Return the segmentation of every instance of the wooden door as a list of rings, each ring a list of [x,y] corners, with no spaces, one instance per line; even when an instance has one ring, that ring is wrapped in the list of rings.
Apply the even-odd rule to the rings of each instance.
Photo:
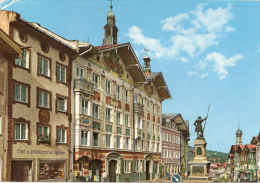
[[[146,180],[150,180],[150,161],[146,161]]]
[[[109,176],[108,174],[109,178],[109,181],[112,182],[116,182],[116,173],[117,161],[115,160],[111,160],[109,163]]]

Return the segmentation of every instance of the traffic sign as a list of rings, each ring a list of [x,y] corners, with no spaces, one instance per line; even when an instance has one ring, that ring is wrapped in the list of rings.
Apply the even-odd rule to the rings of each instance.
[[[174,174],[171,179],[172,179],[172,182],[180,182],[181,180],[181,178],[179,174]]]

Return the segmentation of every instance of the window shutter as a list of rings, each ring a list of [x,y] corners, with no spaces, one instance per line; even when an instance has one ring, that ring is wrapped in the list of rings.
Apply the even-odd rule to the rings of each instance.
[[[61,67],[61,81],[64,82],[65,82],[65,68]]]
[[[65,135],[65,131],[66,130],[62,129],[62,142],[65,142],[65,137],[66,133]]]
[[[42,66],[43,62],[42,64],[42,59],[43,58],[39,57],[39,66],[38,64],[39,69],[39,73],[43,74],[42,73]]]
[[[80,74],[80,70],[78,66],[77,68],[77,75],[79,78]]]
[[[121,160],[121,174],[124,174],[124,160]]]
[[[21,124],[21,139],[26,139],[26,124]]]
[[[44,127],[44,136],[48,136],[48,127]]]
[[[134,164],[134,160],[131,160],[131,172],[133,172],[134,174],[135,170],[134,168],[135,168]],[[134,181],[135,181],[135,180],[134,179]]]
[[[60,81],[61,80],[60,75],[60,70],[61,68],[58,64],[57,69],[57,75],[56,73],[57,77],[57,80]]]
[[[20,123],[15,123],[15,139],[20,139]]]
[[[38,99],[38,105],[41,106],[42,106],[42,96],[43,98],[42,94],[44,94],[40,91],[37,93],[39,94]]]
[[[18,100],[20,100],[20,86],[16,84],[15,85],[15,98],[16,102]]]
[[[44,105],[45,107],[49,107],[48,104],[48,95],[50,94],[46,93],[42,93],[44,94]]]
[[[38,135],[41,135],[42,133],[42,126],[38,126]]]
[[[21,101],[26,102],[27,102],[27,97],[26,92],[27,88],[23,86],[21,86]]]
[[[84,100],[82,98],[81,102],[82,106],[81,104],[81,113],[84,114]]]
[[[27,50],[23,50],[23,57],[21,62],[21,66],[26,67],[26,62],[27,54]]]
[[[61,142],[61,129],[58,129],[58,142]]]
[[[84,114],[88,114],[88,101],[84,101],[85,103]]]
[[[16,58],[15,61],[16,66],[17,65],[21,65],[18,63],[20,62],[20,58]]]
[[[48,67],[48,60],[45,60],[44,58],[44,75],[49,76]]]

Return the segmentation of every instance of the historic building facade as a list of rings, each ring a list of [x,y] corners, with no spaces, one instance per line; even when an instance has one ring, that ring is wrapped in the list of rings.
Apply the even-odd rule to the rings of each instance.
[[[17,58],[22,58],[23,51],[22,50],[19,45],[12,40],[5,32],[0,29],[0,66],[1,64],[0,71],[0,145],[1,143],[0,150],[0,181],[6,181],[7,168],[7,158],[8,140],[8,127],[8,113],[8,101],[13,96],[9,96],[8,91],[8,79],[12,79],[9,76],[9,64],[15,60]]]
[[[70,99],[71,91],[71,76],[72,56],[76,56],[77,52],[73,50],[70,46],[61,42],[53,37],[51,32],[35,23],[29,23],[22,19],[18,13],[5,11],[0,11],[0,28],[21,47],[23,51],[21,58],[13,59],[8,62],[8,74],[7,85],[8,99],[4,99],[7,101],[8,119],[4,119],[8,129],[4,132],[8,134],[5,163],[5,181],[53,181],[60,180],[65,181],[70,167],[71,143],[71,137],[70,133],[71,125],[71,103]]]
[[[189,129],[186,122],[182,118],[181,114],[177,113],[178,114],[163,114],[162,117],[162,171],[162,175],[167,178],[167,173],[168,171],[171,176],[173,174],[182,173],[182,159],[185,163],[185,167],[187,165],[187,161],[186,157],[188,152],[184,152],[185,150],[188,151],[188,147],[189,146],[185,147],[187,144],[186,140],[189,139],[189,132],[188,134]],[[185,156],[185,160],[181,158]]]
[[[235,143],[238,145],[232,145],[229,153],[230,169],[231,180],[232,179],[236,181],[245,181],[243,182],[250,181],[257,181],[259,178],[258,168],[258,164],[257,164],[259,156],[257,151],[259,142],[259,134],[258,137],[254,136],[249,144],[242,145],[242,132],[239,128],[236,133],[236,138],[237,142]]]
[[[7,101],[6,110],[0,110],[0,127],[6,130],[4,134],[0,134],[0,140],[7,142],[0,151],[4,151],[0,161],[0,167],[5,166],[3,180],[10,181],[65,181],[68,177],[69,169],[73,167],[77,174],[92,181],[101,181],[101,175],[105,170],[109,175],[108,180],[121,182],[128,181],[137,181],[159,179],[162,173],[161,159],[162,145],[162,102],[171,97],[163,76],[161,72],[151,72],[150,59],[146,54],[143,68],[136,56],[130,43],[117,44],[117,28],[115,24],[115,17],[112,10],[108,13],[105,29],[105,36],[102,46],[96,47],[84,42],[70,41],[52,32],[36,23],[25,22],[16,12],[0,11],[1,27],[7,36],[15,41],[12,45],[15,52],[8,61],[3,61],[8,69],[8,73],[0,70],[0,83],[6,87],[4,91],[0,90],[1,101]]]
[[[145,63],[143,69],[137,58],[130,43],[117,44],[117,28],[115,24],[115,17],[111,9],[107,16],[107,23],[104,28],[105,30],[105,36],[102,46],[95,47],[87,43],[79,43],[79,51],[80,57],[75,60],[73,64],[73,103],[75,111],[74,118],[74,131],[75,143],[74,169],[81,175],[88,178],[92,181],[101,180],[101,175],[105,170],[108,174],[108,181],[117,182],[150,180],[160,177],[161,161],[161,141],[162,101],[171,97],[163,77],[162,73],[155,73],[151,72],[150,63],[150,59],[147,55],[143,58]]]

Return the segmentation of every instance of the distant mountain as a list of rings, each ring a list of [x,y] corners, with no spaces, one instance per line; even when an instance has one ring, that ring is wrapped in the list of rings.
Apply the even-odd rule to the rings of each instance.
[[[224,162],[228,161],[228,153],[225,153],[216,151],[206,150],[206,154],[208,161],[212,162],[213,163],[226,163]],[[194,150],[194,147],[191,147],[192,150]]]

